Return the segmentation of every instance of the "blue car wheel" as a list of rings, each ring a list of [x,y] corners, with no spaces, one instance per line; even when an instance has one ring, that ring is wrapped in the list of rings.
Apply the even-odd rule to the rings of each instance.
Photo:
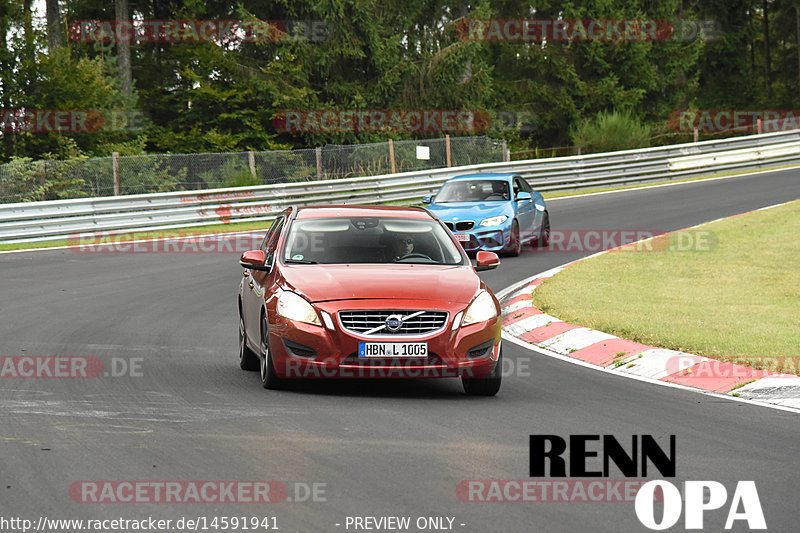
[[[507,255],[514,256],[518,256],[521,251],[521,245],[519,225],[516,219],[515,221],[514,219],[510,233],[510,239],[508,245],[504,251]]]

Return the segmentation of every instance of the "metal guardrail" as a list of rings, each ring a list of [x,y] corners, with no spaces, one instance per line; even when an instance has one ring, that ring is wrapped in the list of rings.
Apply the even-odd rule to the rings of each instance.
[[[385,203],[419,201],[423,195],[434,193],[443,182],[454,176],[466,173],[507,172],[521,174],[537,190],[542,192],[570,190],[682,178],[720,172],[768,167],[800,163],[800,131],[792,131],[618,152],[546,159],[493,163],[377,176],[222,189],[9,204],[0,204],[0,242],[27,242],[55,240],[96,232],[173,229],[231,222],[267,221],[289,205]]]

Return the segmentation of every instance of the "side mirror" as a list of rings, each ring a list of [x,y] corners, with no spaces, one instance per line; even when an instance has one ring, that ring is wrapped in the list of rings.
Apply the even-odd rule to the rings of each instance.
[[[422,202],[426,204],[428,204],[432,203],[433,196],[431,195],[427,195],[422,198]]]
[[[526,200],[530,200],[532,197],[530,193],[522,191],[517,194],[516,199],[518,201]]]
[[[476,265],[475,270],[480,272],[481,271],[491,270],[499,266],[500,262],[499,258],[497,254],[493,252],[482,251],[478,251],[476,257]]]
[[[252,270],[265,271],[270,271],[270,267],[266,265],[265,266],[266,258],[264,251],[260,250],[251,250],[243,253],[240,258],[240,265],[245,268]]]

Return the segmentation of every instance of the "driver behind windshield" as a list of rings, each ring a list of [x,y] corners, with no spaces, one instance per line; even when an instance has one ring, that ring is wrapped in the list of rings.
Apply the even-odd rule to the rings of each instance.
[[[506,183],[500,181],[492,182],[492,196],[499,196],[504,200],[508,200],[508,187]]]
[[[414,240],[411,236],[403,234],[397,234],[392,237],[392,260],[396,261],[413,252],[414,250]]]
[[[467,184],[458,184],[455,194],[455,201],[461,202],[468,201],[470,196],[468,186]]]

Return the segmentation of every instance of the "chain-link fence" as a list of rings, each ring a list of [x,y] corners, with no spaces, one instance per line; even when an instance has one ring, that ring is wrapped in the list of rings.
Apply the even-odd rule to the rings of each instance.
[[[0,203],[177,191],[365,176],[502,161],[508,157],[504,142],[484,137],[450,137],[442,139],[416,140],[357,145],[330,145],[320,148],[283,151],[150,155],[110,157],[61,161],[49,160],[30,162],[16,161],[0,166]]]

